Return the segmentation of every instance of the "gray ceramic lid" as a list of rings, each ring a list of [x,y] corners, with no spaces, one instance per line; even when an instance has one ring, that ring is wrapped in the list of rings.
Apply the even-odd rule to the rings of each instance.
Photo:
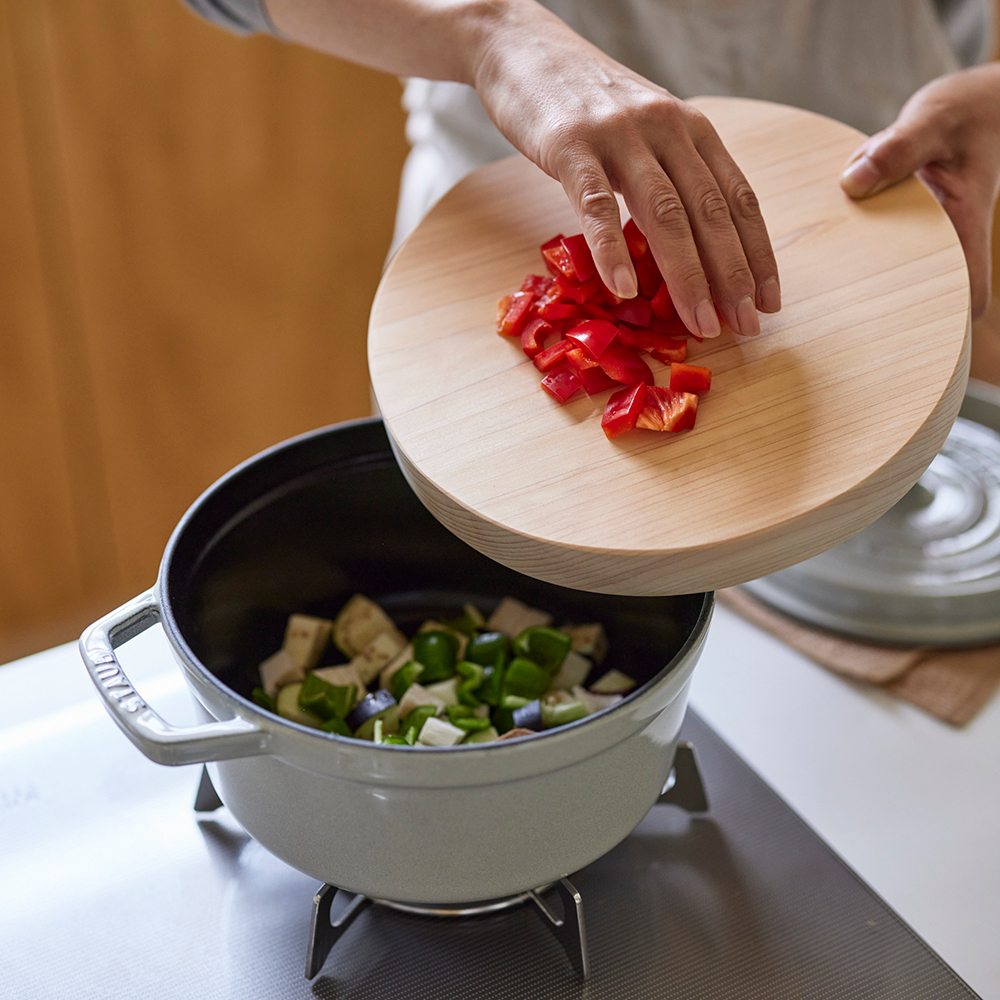
[[[959,416],[943,448],[911,491],[885,515],[844,543],[812,559],[746,585],[745,589],[774,607],[801,620],[839,632],[884,642],[944,645],[980,644],[1000,639],[1000,390],[985,383],[970,382]]]

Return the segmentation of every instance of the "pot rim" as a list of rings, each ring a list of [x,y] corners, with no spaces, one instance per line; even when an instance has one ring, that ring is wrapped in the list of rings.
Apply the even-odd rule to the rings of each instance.
[[[274,734],[297,734],[325,739],[355,752],[407,751],[414,748],[383,744],[322,732],[267,712],[223,682],[200,661],[186,640],[174,615],[168,581],[171,564],[180,540],[207,503],[247,470],[277,455],[334,431],[383,423],[381,417],[366,417],[329,425],[308,431],[268,447],[238,464],[205,489],[187,509],[175,527],[165,547],[154,588],[163,630],[184,669],[195,683],[194,687],[206,686],[223,699],[233,713]],[[621,709],[635,706],[690,659],[691,654],[703,641],[714,609],[715,591],[701,592],[701,607],[683,642],[668,662],[649,679],[617,703],[584,718],[543,732],[501,741],[446,747],[421,747],[420,751],[438,754],[496,752],[542,739],[570,739],[581,727],[591,723],[600,723]]]

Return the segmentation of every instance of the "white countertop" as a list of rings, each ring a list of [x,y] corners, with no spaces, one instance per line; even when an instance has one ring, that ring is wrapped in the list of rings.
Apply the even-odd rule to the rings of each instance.
[[[694,678],[691,703],[701,715],[984,1000],[1000,1000],[1000,695],[965,729],[956,730],[889,696],[835,677],[720,607]],[[45,719],[26,720],[19,699],[0,699],[0,751],[15,751],[19,743],[45,738],[39,727],[59,729],[104,714],[73,643],[0,667],[0,678],[14,690],[44,669],[55,682],[47,687]],[[158,625],[120,648],[121,664],[144,697],[177,724],[184,724],[183,680]]]

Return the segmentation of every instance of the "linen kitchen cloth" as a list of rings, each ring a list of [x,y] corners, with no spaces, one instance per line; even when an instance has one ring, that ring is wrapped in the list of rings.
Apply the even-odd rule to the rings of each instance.
[[[729,588],[716,592],[719,603],[771,634],[818,664],[842,676],[876,685],[952,725],[961,726],[969,722],[989,700],[1000,684],[1000,645],[950,649],[878,646],[824,632],[795,621],[771,609],[739,588]]]

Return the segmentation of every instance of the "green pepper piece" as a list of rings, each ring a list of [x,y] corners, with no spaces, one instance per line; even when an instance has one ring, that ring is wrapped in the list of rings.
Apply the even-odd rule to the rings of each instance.
[[[499,706],[502,695],[505,670],[503,663],[499,662],[494,665],[484,667],[484,674],[482,682],[476,691],[476,696],[482,701],[494,707]]]
[[[502,706],[494,709],[492,713],[492,722],[498,733],[503,734],[513,728],[513,713],[514,709]]]
[[[474,708],[466,705],[458,704],[460,705],[447,705],[445,711],[449,721],[453,724],[456,724],[456,720],[462,718],[468,718],[473,716]]]
[[[501,707],[506,709],[515,710],[530,704],[531,700],[537,700],[515,695],[505,695],[501,701]]]
[[[260,707],[277,715],[277,708],[276,701],[269,695],[265,691],[262,687],[255,687],[251,694],[251,698],[254,703]]]
[[[546,626],[535,626],[525,629],[514,638],[513,645],[515,655],[527,659],[552,674],[558,671],[571,647],[571,639],[569,635],[557,629]]]
[[[400,722],[400,733],[412,743],[419,735],[426,720],[436,715],[436,707],[432,705],[419,705],[410,711]],[[411,732],[414,736],[410,741]]]
[[[314,674],[307,674],[299,694],[299,706],[325,719],[336,717],[344,718],[353,709],[357,695],[356,686],[352,684],[344,686],[333,685]]]
[[[407,739],[397,736],[387,736],[382,740],[382,744],[397,745],[401,745],[406,746],[411,745]]]
[[[485,666],[497,665],[498,660],[502,663],[506,662],[508,643],[507,636],[501,632],[483,632],[470,639],[465,652],[465,660]]]
[[[352,736],[352,732],[343,719],[336,716],[334,716],[323,723],[319,728],[325,732],[348,737]]]
[[[544,728],[554,728],[584,718],[588,714],[586,708],[580,701],[571,702],[552,705],[541,704],[541,714]]]
[[[464,660],[456,664],[456,671],[465,679],[458,685],[457,694],[460,704],[467,706],[476,707],[481,703],[476,693],[482,684],[485,674],[485,668],[477,663]]]
[[[529,701],[539,698],[546,692],[551,682],[552,677],[549,671],[529,660],[518,656],[507,667],[503,685],[503,695],[516,695],[525,698]]]
[[[423,669],[422,665],[414,660],[410,660],[396,671],[391,678],[390,686],[391,692],[397,703],[401,701],[406,691],[417,679],[422,673]]]
[[[413,659],[423,666],[421,677],[421,684],[427,684],[445,680],[454,675],[459,642],[454,634],[441,630],[428,630],[415,636],[412,641],[413,649]]]
[[[490,718],[479,718],[470,716],[456,719],[452,721],[455,726],[468,732],[473,732],[485,730],[492,724]]]

